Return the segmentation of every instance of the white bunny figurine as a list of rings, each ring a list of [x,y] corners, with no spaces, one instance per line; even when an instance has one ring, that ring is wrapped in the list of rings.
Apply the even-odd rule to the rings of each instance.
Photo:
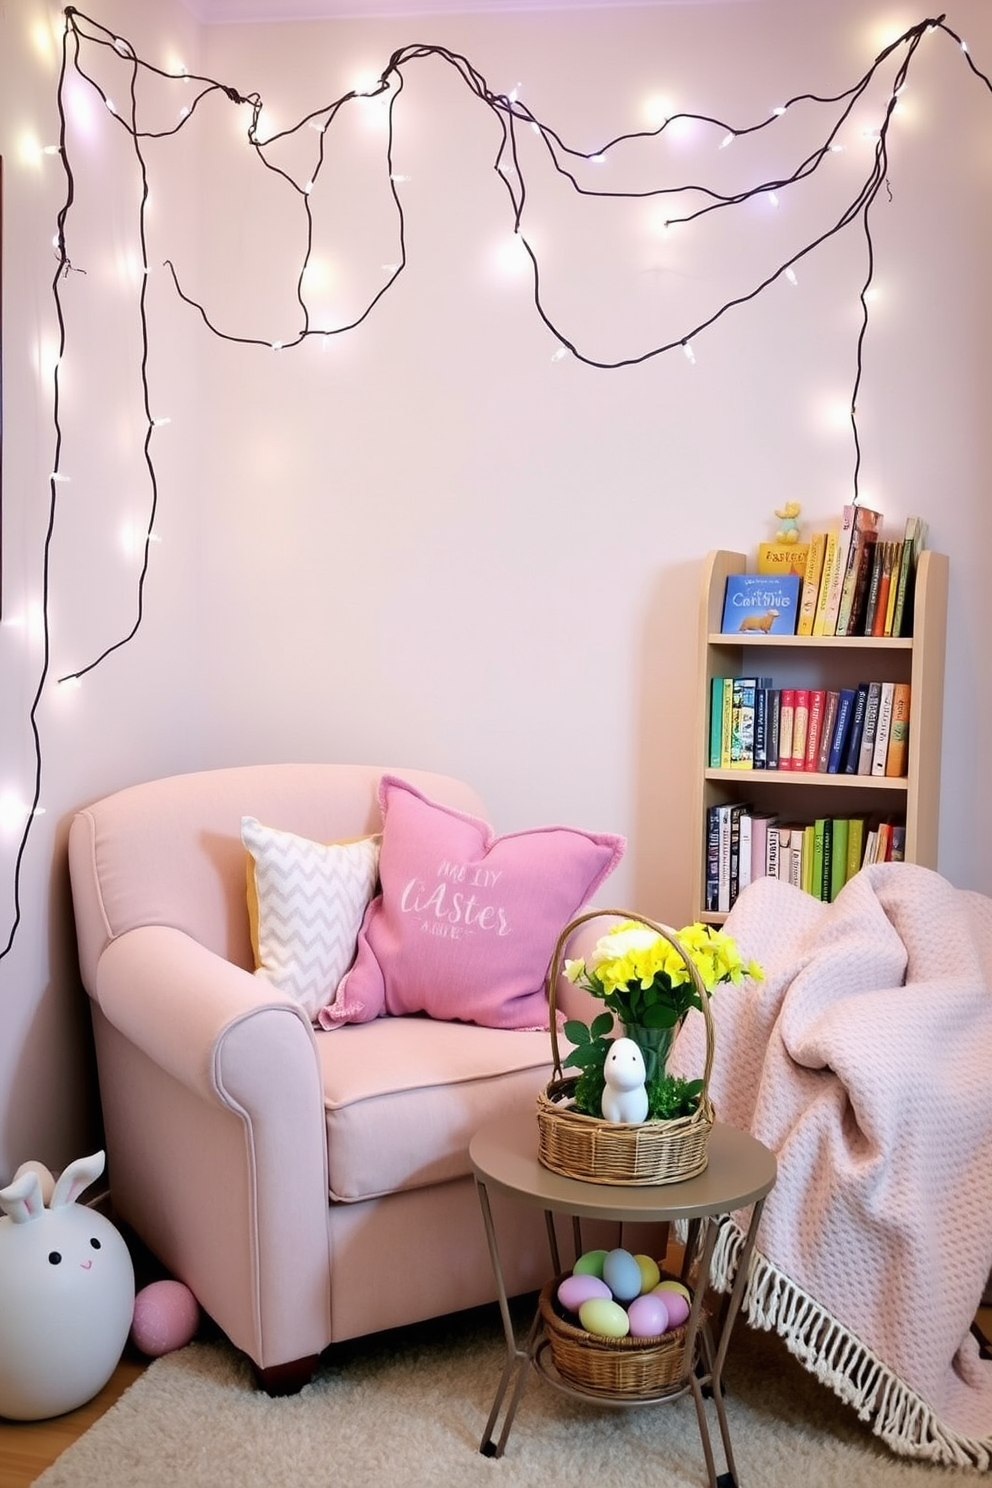
[[[104,1387],[118,1363],[128,1337],[134,1306],[134,1272],[128,1248],[118,1230],[102,1215],[75,1200],[104,1170],[103,1151],[69,1164],[54,1185],[49,1208],[45,1207],[38,1163],[24,1164],[0,1194],[0,1363],[0,1415],[16,1420],[34,1420],[62,1414],[88,1401]]]
[[[601,1103],[603,1118],[609,1122],[640,1123],[646,1119],[648,1110],[648,1098],[645,1086],[645,1066],[642,1053],[636,1041],[622,1036],[612,1042],[604,1064],[605,1087]]]

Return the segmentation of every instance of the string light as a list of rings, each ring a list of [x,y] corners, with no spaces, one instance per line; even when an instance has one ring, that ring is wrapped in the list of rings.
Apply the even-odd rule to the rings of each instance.
[[[140,279],[141,371],[147,421],[144,455],[151,496],[140,573],[136,581],[136,614],[129,630],[90,662],[58,680],[72,686],[135,637],[143,619],[145,581],[158,501],[158,485],[151,447],[152,435],[161,422],[148,414],[149,340],[145,304],[149,268],[144,232],[149,183],[143,142],[175,135],[190,126],[202,101],[218,92],[237,108],[250,110],[246,138],[263,168],[281,176],[299,193],[307,219],[306,254],[296,282],[302,284],[314,240],[311,198],[322,165],[325,134],[349,103],[377,100],[386,123],[385,162],[399,249],[394,262],[382,265],[387,278],[346,325],[312,325],[306,304],[302,303],[302,323],[293,335],[275,340],[219,328],[203,305],[186,292],[174,262],[165,261],[177,299],[195,312],[209,333],[233,343],[290,351],[317,335],[323,345],[363,324],[406,268],[405,222],[398,186],[406,180],[393,171],[394,107],[405,84],[405,73],[419,61],[432,58],[449,66],[498,124],[501,138],[492,166],[508,197],[514,233],[529,259],[535,311],[559,344],[552,361],[569,354],[590,368],[608,370],[639,365],[680,348],[691,365],[697,361],[692,343],[727,314],[761,296],[782,274],[795,283],[792,265],[853,224],[860,223],[869,261],[859,298],[862,311],[853,394],[847,407],[855,448],[854,485],[857,500],[861,453],[856,414],[874,260],[870,212],[888,174],[887,137],[894,101],[925,35],[942,33],[955,42],[973,75],[991,92],[990,78],[976,66],[963,39],[947,25],[944,16],[927,18],[887,44],[853,86],[830,97],[807,92],[786,100],[753,125],[732,125],[706,115],[675,111],[655,103],[651,128],[619,135],[589,151],[573,148],[520,101],[520,83],[507,94],[494,93],[469,59],[442,46],[410,45],[394,50],[379,78],[308,114],[296,124],[261,137],[262,97],[186,71],[165,71],[140,58],[127,41],[69,5],[65,10],[58,89],[60,143],[45,152],[60,155],[67,188],[52,242],[58,264],[52,285],[59,328],[58,354],[53,360],[53,419],[56,449],[43,554],[43,664],[28,718],[35,743],[35,788],[14,864],[14,919],[0,959],[10,951],[20,919],[20,874],[31,822],[40,806],[41,749],[36,717],[48,677],[49,645],[47,599],[58,490],[67,478],[61,471],[60,367],[66,344],[60,285],[73,268],[65,249],[65,223],[74,199],[74,177],[66,146],[68,112],[81,130],[88,128],[82,85],[96,91],[113,120],[128,134],[143,186],[138,215],[142,260]],[[837,138],[880,70],[891,62],[896,66],[887,110],[875,133],[868,171],[835,223],[728,302],[718,304],[675,335],[612,360],[595,357],[553,319],[543,301],[540,261],[523,231],[528,181],[519,133],[521,125],[540,140],[559,176],[579,195],[608,199],[654,198],[695,204],[681,213],[665,210],[665,227],[687,226],[714,213],[735,212],[759,194],[776,201],[791,187],[814,176],[829,155],[843,148]],[[680,138],[702,125],[720,131],[720,148],[775,126],[795,103],[831,111],[823,142],[782,179],[724,193],[702,183],[646,184],[634,191],[589,184],[587,171],[581,180],[572,165],[607,163],[610,153],[632,140]],[[193,90],[169,129],[142,128],[139,85],[146,75],[182,83]],[[107,47],[129,66],[130,115],[125,118],[80,61],[84,48]],[[268,156],[273,147],[306,126],[319,135],[319,159],[301,183]],[[68,99],[70,57],[79,81]]]

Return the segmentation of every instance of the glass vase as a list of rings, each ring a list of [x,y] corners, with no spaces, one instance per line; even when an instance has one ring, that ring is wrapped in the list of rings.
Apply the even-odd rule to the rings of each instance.
[[[655,1028],[639,1024],[625,1024],[623,1026],[624,1035],[634,1041],[642,1052],[645,1068],[645,1080],[647,1084],[664,1075],[670,1051],[679,1028],[679,1024],[668,1027]]]

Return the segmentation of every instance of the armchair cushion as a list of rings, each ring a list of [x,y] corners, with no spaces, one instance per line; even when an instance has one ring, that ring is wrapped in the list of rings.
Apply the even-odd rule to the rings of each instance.
[[[327,1138],[329,1196],[347,1204],[396,1192],[427,1188],[471,1175],[467,1144],[477,1127],[511,1109],[535,1110],[539,1090],[546,1085],[552,1071],[549,1033],[487,1029],[463,1023],[442,1023],[422,1017],[385,1018],[363,1026],[348,1026],[335,1033],[317,1032],[316,1041],[322,1077]]]
[[[545,981],[558,933],[619,861],[625,846],[623,838],[557,826],[497,836],[486,821],[431,800],[399,776],[383,775],[379,788],[383,827],[379,867],[381,890],[370,904],[359,938],[355,963],[339,988],[338,1006],[324,1011],[322,1025],[348,1020],[347,1007],[362,1003],[367,1018],[377,1011],[397,1015],[424,1013],[437,1020],[467,1022],[500,1029],[547,1028],[548,1016]]]
[[[251,815],[241,821],[241,835],[248,854],[247,884],[249,920],[256,975],[301,1004],[311,1019],[316,1020],[319,1010],[334,998],[340,981],[354,960],[359,929],[377,884],[379,835],[366,836],[350,842],[322,844],[293,833],[265,826]]]

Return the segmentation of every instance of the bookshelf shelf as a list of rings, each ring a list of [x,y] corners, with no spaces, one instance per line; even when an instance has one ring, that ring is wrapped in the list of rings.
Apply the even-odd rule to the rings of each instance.
[[[864,814],[874,811],[906,815],[905,860],[936,868],[948,571],[947,555],[924,551],[918,556],[913,637],[815,637],[739,635],[720,632],[727,575],[746,572],[746,554],[716,549],[704,561],[700,595],[698,689],[694,737],[697,761],[692,844],[694,918],[719,924],[726,916],[706,909],[707,812],[711,805],[749,801],[756,811],[776,811],[782,820],[810,821],[817,817]],[[760,671],[782,687],[854,688],[863,680],[910,682],[912,700],[907,776],[895,777],[770,770],[715,769],[709,767],[711,679]]]

